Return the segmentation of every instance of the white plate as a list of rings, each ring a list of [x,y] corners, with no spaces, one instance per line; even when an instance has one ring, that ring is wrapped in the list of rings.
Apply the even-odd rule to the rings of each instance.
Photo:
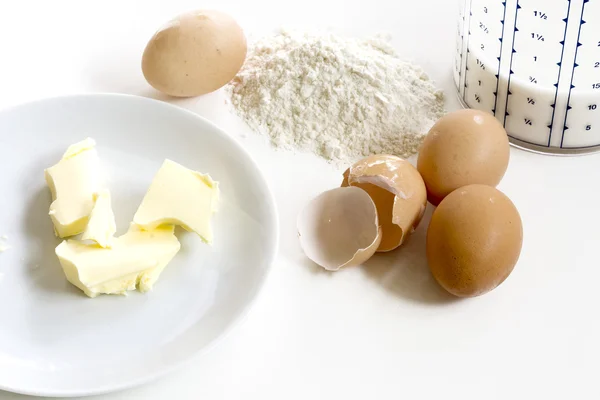
[[[277,213],[271,192],[256,165],[238,143],[214,125],[194,114],[163,102],[131,96],[100,94],[48,99],[0,111],[0,236],[7,235],[11,248],[0,255],[0,389],[35,395],[68,396],[97,394],[134,386],[159,376],[208,347],[224,334],[247,310],[263,283],[276,251],[278,235]],[[134,292],[127,296],[101,296],[91,300],[66,281],[53,251],[59,240],[55,238],[48,214],[50,194],[45,184],[43,170],[59,160],[67,146],[89,136],[96,140],[99,154],[108,170],[119,234],[124,233],[153,176],[165,158],[170,158],[192,169],[210,173],[221,185],[221,206],[213,221],[216,242],[210,248],[192,234],[180,232],[182,250],[164,271],[152,292],[145,294]]]

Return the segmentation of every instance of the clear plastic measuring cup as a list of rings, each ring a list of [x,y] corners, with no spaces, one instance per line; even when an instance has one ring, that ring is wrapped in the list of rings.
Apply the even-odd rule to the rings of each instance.
[[[600,0],[460,0],[460,12],[458,23],[454,77],[461,101],[468,107],[491,112],[503,123],[514,145],[545,153],[568,154],[600,151]]]

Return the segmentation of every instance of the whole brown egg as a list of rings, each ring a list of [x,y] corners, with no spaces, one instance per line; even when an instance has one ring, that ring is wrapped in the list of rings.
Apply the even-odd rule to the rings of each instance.
[[[142,59],[142,71],[148,83],[156,89],[171,96],[182,97],[198,96],[219,89],[232,79],[243,65],[247,50],[246,38],[241,28],[231,16],[215,10],[198,10],[183,14],[170,21],[155,33],[146,46]]]
[[[481,184],[496,186],[505,174],[508,165],[510,149],[507,133],[500,122],[491,114],[479,110],[466,109],[446,114],[431,128],[424,141],[419,152],[417,167],[425,182],[427,188],[428,200],[436,206],[441,200],[455,189],[472,184]]]
[[[468,185],[454,191],[444,199],[433,213],[427,234],[426,255],[431,272],[440,285],[452,294],[461,297],[471,297],[483,294],[495,288],[505,280],[512,271],[519,257],[522,245],[523,232],[521,218],[516,208],[509,198],[494,187],[483,185]]]

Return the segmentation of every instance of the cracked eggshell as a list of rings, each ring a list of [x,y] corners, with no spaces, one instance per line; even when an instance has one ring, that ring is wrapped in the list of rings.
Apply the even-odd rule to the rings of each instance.
[[[359,265],[369,259],[376,251],[381,241],[382,236],[378,221],[377,210],[370,196],[360,188],[352,187],[346,187],[326,191],[308,203],[298,217],[297,226],[301,247],[308,258],[329,271],[336,271],[344,267]]]
[[[370,195],[377,209],[383,235],[381,243],[377,251],[384,252],[393,250],[400,246],[416,228],[420,222],[425,211],[427,200],[426,186],[420,174],[414,166],[402,158],[390,155],[373,155],[357,162],[345,172],[342,187],[346,185],[363,189]]]

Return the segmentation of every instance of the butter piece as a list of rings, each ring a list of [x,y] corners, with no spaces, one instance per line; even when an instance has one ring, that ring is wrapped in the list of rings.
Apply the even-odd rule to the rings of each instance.
[[[69,147],[60,161],[55,165],[45,170],[45,179],[51,191],[53,201],[50,207],[49,214],[53,222],[57,236],[62,238],[75,235],[84,231],[90,214],[94,206],[94,194],[102,188],[104,180],[100,163],[93,139],[89,138]]]
[[[82,240],[91,240],[95,242],[100,246],[104,248],[110,248],[116,231],[116,226],[114,214],[111,205],[111,198],[108,190],[103,190],[94,195],[95,204],[90,214],[89,221],[85,230],[82,236]]]
[[[156,174],[150,187],[134,217],[133,222],[144,229],[152,229],[164,224],[180,225],[187,230],[197,233],[204,242],[212,243],[213,235],[210,223],[210,218],[217,209],[219,194],[218,182],[213,181],[209,175],[190,170],[172,161],[167,159]]]
[[[163,270],[180,249],[180,244],[175,235],[173,226],[167,226],[148,231],[141,230],[138,226],[132,225],[126,234],[115,239],[112,248],[104,248],[91,244],[87,244],[77,240],[65,240],[55,250],[68,281],[80,289],[90,297],[95,297],[99,294],[124,294],[128,291],[138,289],[143,292],[150,291]]]
[[[63,156],[62,159],[68,159],[95,147],[96,143],[94,139],[90,138],[87,138],[82,141],[76,143],[68,147]]]

